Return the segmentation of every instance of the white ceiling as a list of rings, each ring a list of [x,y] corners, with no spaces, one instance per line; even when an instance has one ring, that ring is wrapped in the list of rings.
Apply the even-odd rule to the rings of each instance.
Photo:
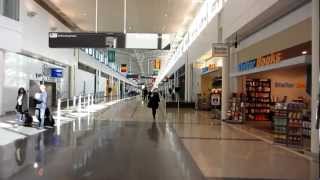
[[[126,0],[127,8],[127,32],[150,33],[175,33],[184,30],[190,22],[200,6],[203,0]],[[95,29],[96,0],[49,0],[75,23],[81,28],[86,31],[94,31]],[[106,32],[123,32],[124,14],[124,0],[98,0],[98,30]]]

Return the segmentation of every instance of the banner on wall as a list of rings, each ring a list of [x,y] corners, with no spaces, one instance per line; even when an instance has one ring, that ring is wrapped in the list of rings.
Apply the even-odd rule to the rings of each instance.
[[[212,57],[228,57],[228,45],[224,43],[214,43],[212,46]]]
[[[154,59],[153,65],[154,69],[159,70],[161,67],[161,60],[160,59],[156,59],[155,61]]]
[[[120,72],[123,73],[127,73],[128,71],[128,69],[127,64],[121,64]]]

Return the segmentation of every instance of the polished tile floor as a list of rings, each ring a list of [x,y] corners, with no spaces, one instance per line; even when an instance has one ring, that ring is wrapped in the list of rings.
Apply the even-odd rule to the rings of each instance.
[[[157,116],[157,121],[153,123],[151,112],[140,99],[136,99],[115,104],[111,108],[76,118],[60,127],[20,138],[12,143],[0,146],[0,179],[21,179],[25,180],[44,179],[80,179],[132,180],[176,180],[251,179],[300,179],[311,180],[316,179],[319,167],[317,163],[267,143],[218,121],[211,120],[210,113],[190,110],[160,109]]]

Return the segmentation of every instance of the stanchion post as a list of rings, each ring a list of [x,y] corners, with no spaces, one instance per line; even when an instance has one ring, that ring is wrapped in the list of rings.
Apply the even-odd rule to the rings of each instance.
[[[77,97],[75,95],[73,98],[73,109],[76,110],[76,103]]]
[[[61,117],[61,100],[59,97],[58,101],[57,110],[57,114],[59,120]]]
[[[67,109],[71,108],[70,107],[69,97],[67,100]]]
[[[90,105],[90,100],[91,96],[92,95],[88,94],[88,108]]]
[[[82,104],[81,99],[82,98],[80,94],[78,102],[78,112],[81,112],[81,102]]]
[[[94,96],[91,96],[91,102],[93,106],[94,104]]]

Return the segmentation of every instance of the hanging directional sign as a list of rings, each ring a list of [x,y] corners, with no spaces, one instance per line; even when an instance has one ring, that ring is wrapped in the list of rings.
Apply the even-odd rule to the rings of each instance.
[[[125,34],[121,33],[90,33],[68,32],[49,32],[49,47],[52,48],[125,48]]]

